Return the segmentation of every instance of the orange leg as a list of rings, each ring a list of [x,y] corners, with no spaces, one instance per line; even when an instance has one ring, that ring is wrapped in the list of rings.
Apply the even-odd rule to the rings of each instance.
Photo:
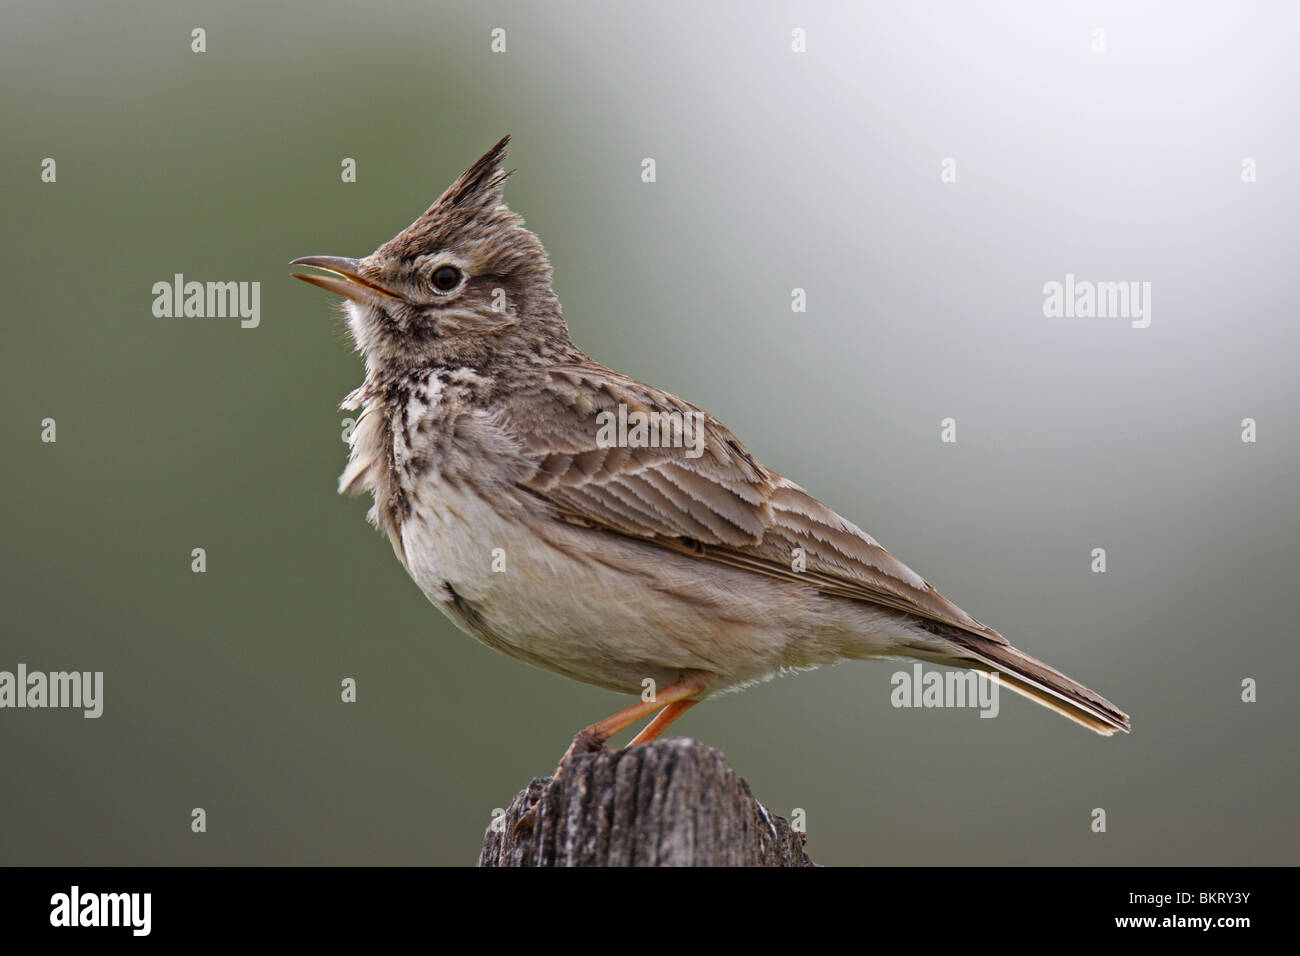
[[[694,706],[699,701],[686,699],[676,701],[667,705],[659,713],[628,745],[629,747],[653,741],[659,738],[669,726],[687,710]]]
[[[558,778],[572,755],[599,751],[609,738],[644,717],[658,710],[658,714],[631,742],[629,746],[654,740],[674,721],[697,702],[689,698],[705,690],[710,680],[707,675],[695,673],[685,676],[657,693],[653,700],[639,702],[579,732],[561,759],[553,778]],[[518,821],[514,829],[515,833],[535,827],[541,806],[540,802],[531,807]]]
[[[707,687],[708,677],[702,674],[690,674],[658,692],[652,700],[639,702],[613,715],[586,728],[578,734],[562,759],[556,775],[572,754],[598,751],[608,739],[642,718],[658,710],[666,712],[675,705],[701,692]],[[682,707],[661,722],[662,712],[633,743],[651,741],[687,708]],[[657,724],[658,730],[653,736],[644,736]]]

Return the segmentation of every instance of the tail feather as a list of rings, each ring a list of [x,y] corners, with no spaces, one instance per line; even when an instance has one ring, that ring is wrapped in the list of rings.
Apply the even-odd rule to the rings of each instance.
[[[960,648],[952,657],[933,658],[936,663],[968,667],[988,674],[1001,684],[1101,735],[1109,736],[1118,730],[1128,733],[1130,729],[1129,716],[1104,698],[1042,662],[1009,645],[1000,645],[979,636],[953,632],[944,634]]]

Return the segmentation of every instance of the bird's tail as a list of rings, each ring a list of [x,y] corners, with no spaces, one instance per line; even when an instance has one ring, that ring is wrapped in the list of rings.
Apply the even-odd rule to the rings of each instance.
[[[1129,733],[1129,716],[1104,698],[1042,662],[1007,644],[998,644],[978,636],[955,631],[944,635],[958,646],[954,653],[943,657],[926,655],[927,659],[949,666],[968,667],[990,675],[1001,684],[1101,735],[1109,736],[1118,730]]]

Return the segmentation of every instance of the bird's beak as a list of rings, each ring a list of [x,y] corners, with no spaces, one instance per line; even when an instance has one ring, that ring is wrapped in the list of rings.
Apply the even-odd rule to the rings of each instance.
[[[397,294],[370,280],[362,277],[359,272],[359,260],[345,257],[325,256],[309,256],[293,260],[289,265],[311,266],[334,274],[326,276],[294,273],[294,277],[357,302],[372,305],[383,305],[386,300],[395,300],[400,298]]]

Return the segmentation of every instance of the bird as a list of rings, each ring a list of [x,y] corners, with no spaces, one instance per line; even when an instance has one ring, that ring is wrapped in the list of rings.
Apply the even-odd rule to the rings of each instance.
[[[578,732],[560,762],[597,749],[632,724],[651,718],[627,746],[653,741],[697,702],[781,675],[848,660],[915,660],[978,672],[1101,735],[1130,731],[1129,716],[1089,688],[1023,652],[950,601],[863,530],[787,478],[760,463],[722,422],[687,401],[599,364],[574,344],[552,285],[552,267],[543,244],[504,199],[507,135],[464,171],[413,223],[363,258],[314,255],[290,263],[319,270],[293,276],[342,297],[350,336],[364,363],[364,379],[340,406],[357,413],[339,491],[373,498],[368,514],[420,590],[458,627],[489,647],[528,664],[640,700]]]

